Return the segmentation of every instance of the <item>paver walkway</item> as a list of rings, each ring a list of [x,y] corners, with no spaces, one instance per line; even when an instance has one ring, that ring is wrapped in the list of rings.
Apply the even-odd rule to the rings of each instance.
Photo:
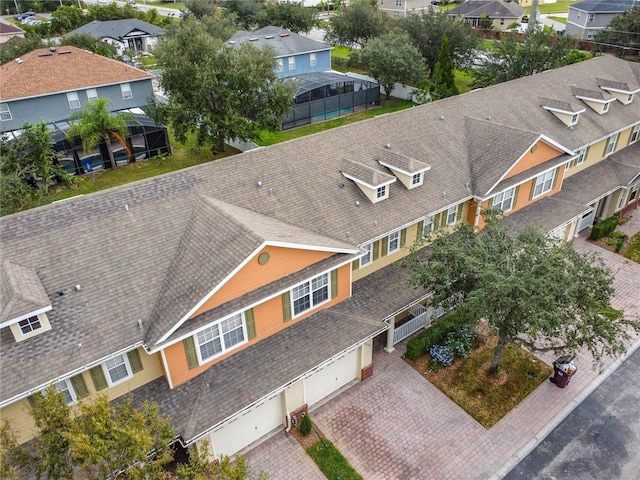
[[[401,359],[406,347],[402,342],[391,355],[381,350],[374,352],[374,376],[354,386],[312,412],[312,419],[366,480],[416,479],[463,480],[501,478],[574,408],[604,378],[592,369],[589,355],[580,352],[575,362],[579,370],[566,388],[560,389],[549,382],[544,382],[517,407],[489,430],[484,428]],[[278,434],[245,455],[254,472],[263,471],[273,480],[299,480],[324,478],[293,439],[283,432]],[[578,251],[598,251],[616,276],[614,306],[634,315],[640,315],[640,265],[586,242],[584,233],[573,242]],[[623,227],[629,234],[640,230],[640,211],[635,211],[634,218]],[[541,358],[550,364],[554,358],[549,355]]]

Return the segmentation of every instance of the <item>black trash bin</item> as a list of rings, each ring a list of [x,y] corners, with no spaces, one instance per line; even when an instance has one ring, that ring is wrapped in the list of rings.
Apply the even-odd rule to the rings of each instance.
[[[565,388],[569,383],[572,377],[577,372],[577,367],[573,363],[574,355],[559,357],[553,364],[554,370],[554,376],[549,379],[560,388]]]

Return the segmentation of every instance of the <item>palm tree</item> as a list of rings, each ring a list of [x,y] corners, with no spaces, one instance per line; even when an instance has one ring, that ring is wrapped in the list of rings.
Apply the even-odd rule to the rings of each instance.
[[[66,134],[67,138],[72,141],[76,136],[81,138],[84,152],[88,153],[97,147],[103,140],[106,144],[110,161],[113,168],[117,167],[111,145],[111,139],[115,139],[126,149],[129,162],[133,153],[126,140],[129,130],[126,120],[135,120],[135,116],[130,113],[123,112],[112,114],[108,108],[111,103],[109,99],[99,98],[86,103],[82,110],[74,113],[71,117],[71,125]]]

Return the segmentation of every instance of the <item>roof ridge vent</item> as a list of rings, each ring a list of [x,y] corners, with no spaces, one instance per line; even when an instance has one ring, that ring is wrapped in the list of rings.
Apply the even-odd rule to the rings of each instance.
[[[63,50],[58,52],[59,55],[68,54],[72,53],[72,51],[70,50]]]
[[[236,42],[234,40],[230,40],[229,39],[228,44],[235,44]]]
[[[289,35],[289,33],[282,33],[281,32],[280,37],[288,37]]]
[[[39,57],[52,56],[52,52],[43,52],[38,54]]]
[[[249,41],[257,41],[258,39],[258,37],[251,37],[250,36]]]
[[[267,35],[266,34],[265,39],[273,39],[274,37],[274,35]]]

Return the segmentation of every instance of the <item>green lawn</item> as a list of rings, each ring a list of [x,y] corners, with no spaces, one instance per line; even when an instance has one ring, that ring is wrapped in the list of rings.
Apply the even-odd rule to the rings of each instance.
[[[557,22],[565,24],[567,23],[567,19],[566,17],[562,17],[550,16],[548,18]]]
[[[187,6],[183,3],[169,2],[165,2],[158,0],[136,0],[137,4],[142,5],[146,4],[146,6],[154,7],[171,8],[179,10],[186,10]]]
[[[327,479],[354,480],[362,480],[362,478],[353,468],[339,451],[335,447],[330,441],[323,439],[318,441],[308,448],[307,452],[314,460]]]
[[[578,2],[580,0],[575,0],[571,1],[559,1],[555,3],[545,4],[538,4],[538,12],[548,14],[553,13],[567,13],[570,6]],[[530,14],[531,7],[526,7],[526,14]]]
[[[454,70],[454,78],[456,86],[458,87],[459,93],[465,93],[471,90],[471,86],[472,78],[469,72],[461,70]]]
[[[636,262],[640,263],[640,232],[634,235],[629,242],[628,246],[624,252],[624,256]]]

